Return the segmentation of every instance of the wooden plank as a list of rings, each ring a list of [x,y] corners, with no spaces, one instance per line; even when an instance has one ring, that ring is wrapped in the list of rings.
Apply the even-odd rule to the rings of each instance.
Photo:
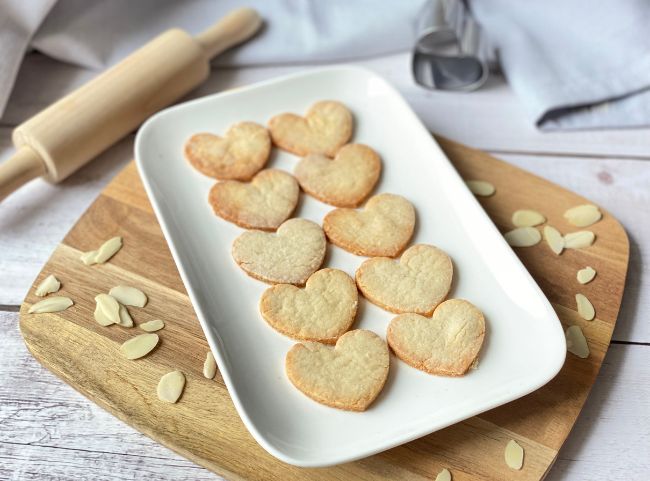
[[[469,94],[432,91],[416,86],[411,77],[410,53],[406,52],[374,58],[358,60],[349,64],[370,68],[386,78],[402,93],[429,129],[454,140],[484,150],[573,154],[597,156],[633,156],[650,158],[647,139],[650,134],[650,128],[638,129],[601,130],[564,132],[542,132],[537,129],[524,106],[501,77],[493,76],[482,89]],[[97,72],[88,71],[49,59],[38,54],[29,55],[19,73],[15,88],[2,120],[3,125],[16,125],[62,96],[95,76]],[[192,98],[315,67],[302,65],[235,68],[215,68],[212,75],[204,85],[187,97]]]
[[[0,358],[0,440],[0,479],[55,479],[62,481],[85,479],[135,479],[145,473],[158,480],[216,480],[221,478],[179,456],[118,420],[82,396],[37,363],[27,351],[17,329],[18,313],[0,313],[0,336],[3,340],[3,354]],[[596,383],[581,415],[559,456],[545,481],[574,481],[591,479],[595,473],[604,479],[642,479],[650,469],[650,434],[647,429],[650,419],[646,401],[650,395],[650,346],[612,345],[609,351]]]
[[[36,316],[24,313],[35,296],[28,294],[19,326],[33,355],[78,390],[134,427],[192,460],[224,476],[251,479],[302,479],[317,472],[318,479],[433,479],[443,465],[455,471],[455,479],[501,479],[512,474],[502,461],[503,446],[513,437],[526,448],[526,468],[517,474],[518,479],[538,480],[543,477],[571,429],[593,383],[609,343],[620,301],[627,264],[627,239],[620,225],[609,213],[595,227],[599,239],[593,247],[558,258],[543,244],[532,249],[515,249],[533,275],[539,279],[563,323],[582,325],[592,352],[586,361],[570,355],[560,374],[551,383],[524,398],[392,450],[352,463],[320,470],[304,470],[278,462],[257,445],[238,419],[222,380],[206,381],[201,375],[201,365],[207,348],[179,280],[155,220],[145,207],[136,205],[139,195],[128,195],[122,203],[119,192],[142,187],[137,183],[110,189],[112,197],[102,195],[72,229],[39,276],[55,272],[65,281],[61,292],[77,300],[75,305],[62,313]],[[491,180],[497,187],[497,195],[480,201],[500,229],[508,229],[512,208],[526,202],[530,207],[544,210],[552,223],[561,227],[563,208],[586,200],[519,169],[461,145],[441,140],[441,144],[463,176]],[[115,283],[143,285],[151,299],[145,311],[168,322],[159,348],[141,361],[130,362],[118,355],[118,346],[130,335],[121,327],[101,328],[92,319],[92,297]],[[588,286],[598,314],[592,323],[579,319],[570,293],[576,289],[575,266],[584,261],[599,268],[599,278]],[[184,370],[189,381],[181,402],[171,408],[158,402],[154,393],[158,377],[175,367]],[[78,260],[79,252],[94,247],[101,239],[122,234],[126,246],[105,266],[84,267]],[[134,178],[128,173],[116,177],[115,183],[130,183]],[[550,279],[547,265],[555,265]],[[142,320],[136,312],[136,323]]]

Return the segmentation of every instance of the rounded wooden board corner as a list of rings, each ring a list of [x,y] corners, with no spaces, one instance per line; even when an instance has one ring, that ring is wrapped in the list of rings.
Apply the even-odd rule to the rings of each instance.
[[[25,312],[36,299],[30,290],[20,311],[20,329],[28,348],[38,361],[91,400],[155,440],[199,464],[229,479],[248,480],[280,479],[293,480],[312,478],[314,470],[287,465],[273,458],[255,442],[238,417],[219,374],[213,382],[202,377],[202,365],[208,347],[140,181],[133,162],[113,180],[72,229],[39,274],[37,282],[52,272],[62,279],[76,279],[60,291],[75,299],[75,305],[62,313],[34,315]],[[564,326],[578,323],[584,330],[592,352],[586,361],[569,354],[561,372],[547,385],[525,397],[409,443],[359,461],[318,470],[319,479],[434,479],[442,467],[448,468],[456,480],[484,479],[493,480],[509,479],[511,472],[502,459],[506,443],[513,438],[526,449],[524,468],[517,473],[517,479],[540,480],[546,476],[580,412],[607,351],[620,306],[628,264],[629,241],[621,224],[603,209],[604,219],[588,229],[595,231],[598,241],[588,249],[564,252],[560,258],[545,247],[514,249],[552,303]],[[590,202],[545,180],[477,150],[437,137],[438,143],[464,179],[490,180],[498,188],[495,196],[478,199],[500,230],[509,229],[511,212],[520,208],[537,208],[563,233],[578,229],[565,223],[561,214],[570,206]],[[142,286],[151,301],[146,316],[136,313],[136,323],[171,314],[178,322],[168,324],[161,333],[161,346],[149,356],[135,362],[119,358],[118,346],[131,335],[127,329],[116,326],[104,329],[93,320],[94,301],[88,292],[104,292],[113,285],[130,282]],[[162,405],[155,396],[156,380],[172,366],[185,372],[188,381],[182,400],[174,406]],[[78,263],[78,255],[114,235],[122,235],[128,245],[100,270]],[[575,310],[574,294],[578,288],[593,300],[598,316],[591,322],[580,319]],[[581,287],[575,280],[575,271],[584,264],[596,267],[599,281]]]

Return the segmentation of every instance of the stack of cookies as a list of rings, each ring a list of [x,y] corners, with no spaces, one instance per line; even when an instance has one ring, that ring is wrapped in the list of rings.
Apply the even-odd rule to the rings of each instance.
[[[235,124],[221,137],[211,133],[195,134],[185,144],[185,155],[191,165],[204,174],[218,180],[207,196],[216,215],[248,230],[234,240],[231,255],[242,270],[255,279],[271,284],[259,301],[261,315],[273,329],[300,342],[287,351],[285,367],[288,378],[295,387],[319,403],[346,410],[363,411],[375,400],[386,382],[390,364],[388,345],[403,362],[432,375],[463,376],[475,363],[485,336],[485,322],[481,311],[464,299],[446,299],[452,285],[453,265],[447,253],[430,244],[418,244],[407,247],[413,235],[416,221],[415,209],[407,199],[394,193],[381,193],[370,197],[383,169],[380,157],[370,146],[350,142],[354,130],[352,114],[344,104],[334,101],[317,101],[303,117],[286,112],[270,119],[268,129],[251,121]],[[358,309],[358,290],[369,301],[387,311],[399,314],[387,326],[386,341],[370,330],[352,329]],[[356,270],[355,279],[339,269],[322,268],[327,241],[353,254],[368,257]],[[300,190],[335,208],[326,215],[321,226],[307,219],[291,218],[300,198]],[[271,154],[272,145],[301,157],[292,175],[282,170],[264,168]]]

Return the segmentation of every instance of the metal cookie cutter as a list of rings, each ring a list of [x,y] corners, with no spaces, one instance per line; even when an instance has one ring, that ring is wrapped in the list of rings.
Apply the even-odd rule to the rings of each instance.
[[[471,18],[469,10],[462,0],[430,0],[425,6],[419,17],[417,28],[417,39],[412,58],[412,70],[416,83],[429,89],[471,91],[477,89],[486,82],[489,73],[488,58],[488,48],[485,39],[481,38],[479,25]]]

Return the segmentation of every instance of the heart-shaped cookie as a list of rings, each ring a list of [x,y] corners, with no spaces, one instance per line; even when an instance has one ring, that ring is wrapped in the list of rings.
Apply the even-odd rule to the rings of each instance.
[[[234,240],[232,248],[232,255],[237,264],[249,275],[259,280],[274,284],[278,283],[300,285],[304,285],[306,281],[322,264],[326,250],[326,240],[323,232],[319,225],[309,220],[294,218],[286,221],[278,229],[276,233],[271,233],[259,231],[246,231]]]
[[[287,353],[285,365],[287,375],[292,384],[299,390],[312,399],[322,404],[345,410],[364,411],[374,400],[383,388],[388,375],[390,358],[386,343],[373,332],[365,330],[354,330],[348,332],[339,338],[334,347],[312,342],[294,345]]]
[[[357,285],[365,297],[371,302],[391,312],[400,313],[416,313],[430,316],[436,306],[445,299],[451,286],[453,271],[452,262],[448,255],[440,249],[431,245],[418,244],[409,248],[404,252],[399,261],[384,257],[380,257],[369,259],[363,262],[356,272],[356,279]]]
[[[332,243],[344,249],[357,255],[370,256],[384,256],[393,257],[399,254],[408,243],[413,234],[415,223],[415,211],[411,203],[401,196],[386,193],[370,197],[363,210],[344,208],[336,209],[328,213],[324,219],[323,226],[327,236]]]
[[[381,163],[379,155],[371,148],[361,144],[348,144],[341,148],[333,160],[321,154],[311,154],[301,160],[296,167],[294,173],[302,189],[314,197],[326,203],[340,207],[356,207],[369,195],[379,178],[381,170]]]
[[[205,175],[219,179],[227,179],[248,180],[263,167],[269,158],[271,143],[268,131],[262,126],[252,122],[242,122],[231,126],[224,137],[208,133],[201,133],[193,135],[185,144],[185,155],[190,164]]]
[[[435,375],[460,376],[466,373],[477,357],[483,343],[485,332],[484,314],[469,302],[459,299],[450,299],[439,305],[435,310],[431,318],[412,313],[399,315],[390,322],[387,331],[387,339],[388,343],[397,356],[408,364],[418,369]]]
[[[305,288],[301,289],[289,284],[283,284],[272,286],[264,292],[260,301],[260,311],[265,320],[277,331],[294,339],[323,342],[332,344],[349,329],[355,319],[358,303],[358,293],[354,280],[343,271],[326,268],[316,272],[307,279]]]
[[[299,187],[294,177],[284,171],[273,169],[267,169],[260,172],[249,182],[242,182],[233,180],[219,182],[212,187],[209,194],[209,202],[217,215],[244,228],[267,230],[274,230],[291,215],[295,208],[299,197]]]
[[[320,101],[311,106],[305,118],[291,113],[286,113],[275,116],[269,121],[269,129],[274,143],[279,147],[292,153],[302,156],[314,153],[333,157],[341,147],[347,143],[351,137],[353,125],[352,114],[342,103],[334,101]]]

